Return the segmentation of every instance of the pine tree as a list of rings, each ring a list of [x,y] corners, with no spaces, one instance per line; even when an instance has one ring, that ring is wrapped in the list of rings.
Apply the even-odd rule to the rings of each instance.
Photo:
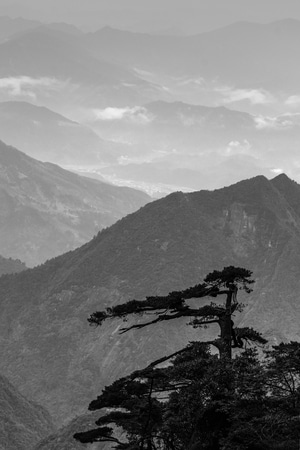
[[[235,387],[232,371],[232,348],[242,348],[246,341],[263,344],[266,342],[260,334],[251,328],[238,328],[234,326],[233,314],[243,308],[237,298],[239,289],[249,293],[254,282],[251,278],[252,272],[246,269],[229,266],[220,271],[215,271],[207,275],[203,283],[182,291],[171,292],[166,296],[147,297],[144,301],[133,300],[102,311],[93,313],[89,319],[90,324],[101,325],[105,320],[119,318],[127,319],[128,316],[155,313],[155,319],[123,327],[119,332],[124,333],[134,329],[140,329],[157,323],[189,317],[192,327],[206,327],[212,324],[219,324],[220,335],[205,343],[193,342],[181,350],[152,362],[149,366],[118,380],[104,389],[101,395],[89,405],[89,410],[114,409],[97,420],[98,428],[82,433],[78,433],[73,437],[82,442],[114,442],[117,449],[137,450],[178,450],[204,448],[218,450],[221,441],[228,432],[228,422],[229,412],[222,408],[228,398],[232,398]],[[224,299],[224,303],[211,302],[198,308],[192,307],[187,302],[191,299],[205,298]],[[126,432],[126,440],[118,437],[111,425],[119,427]],[[210,350],[213,345],[219,353],[212,355]],[[168,361],[168,367],[160,366]]]

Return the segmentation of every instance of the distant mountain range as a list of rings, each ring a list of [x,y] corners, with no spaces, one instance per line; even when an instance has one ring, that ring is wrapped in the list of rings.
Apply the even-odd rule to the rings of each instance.
[[[77,35],[46,26],[41,26],[11,36],[0,44],[0,56],[1,60],[0,77],[3,81],[0,85],[0,100],[4,101],[13,99],[22,100],[36,100],[42,104],[60,112],[64,112],[75,108],[104,106],[111,102],[119,106],[125,106],[160,98],[161,89],[153,83],[145,80],[129,67],[93,56],[89,50],[87,44]]]
[[[198,283],[212,270],[234,265],[252,270],[256,282],[253,293],[240,299],[246,306],[245,311],[234,318],[236,325],[256,327],[273,344],[282,340],[299,340],[299,310],[298,293],[300,289],[300,186],[283,174],[270,181],[262,176],[243,181],[229,187],[213,191],[203,191],[186,194],[178,192],[151,203],[101,232],[82,247],[51,260],[40,266],[17,274],[3,276],[0,280],[0,330],[3,341],[0,349],[2,372],[20,387],[22,393],[47,407],[57,424],[65,424],[73,417],[86,411],[89,401],[97,395],[105,384],[137,367],[142,367],[155,358],[175,351],[185,343],[203,336],[209,339],[211,330],[198,331],[186,326],[185,321],[136,331],[120,336],[118,332],[122,322],[109,322],[97,329],[88,326],[87,318],[91,313],[130,298],[142,299],[146,295],[165,294],[172,290],[179,290]]]
[[[33,30],[43,25],[40,21],[25,19],[21,17],[13,18],[6,16],[0,16],[0,41],[4,41],[14,35],[22,33],[31,30]],[[81,31],[73,25],[68,24],[64,23],[50,23],[46,25],[49,28],[58,31],[73,35],[80,35]]]
[[[0,248],[3,256],[20,259],[30,266],[39,264],[52,257],[73,249],[89,240],[101,229],[110,225],[125,215],[134,211],[152,199],[145,194],[129,188],[119,188],[99,181],[86,178],[67,171],[53,164],[40,162],[11,147],[0,141],[0,191],[1,201],[0,224]]]
[[[148,34],[128,32],[106,27],[94,33],[83,36],[90,48],[96,56],[149,71],[168,74],[174,76],[192,76],[203,77],[206,81],[218,78],[222,83],[245,88],[250,87],[268,89],[287,89],[291,91],[299,87],[299,74],[300,66],[296,57],[297,51],[297,45],[300,35],[300,22],[291,18],[268,24],[259,24],[247,22],[240,22],[212,31],[192,36],[156,36]]]
[[[279,103],[286,111],[295,101],[299,92],[300,66],[297,58],[300,22],[291,18],[268,24],[241,22],[213,31],[192,36],[153,35],[119,30],[105,27],[93,33],[83,33],[65,24],[36,25],[35,23],[13,22],[9,36],[7,19],[1,17],[4,32],[7,36],[0,44],[1,69],[0,76],[8,84],[5,92],[1,89],[0,100],[11,100],[11,96],[16,96],[19,100],[38,99],[39,103],[64,113],[75,107],[93,108],[109,106],[125,107],[138,105],[155,100],[180,101],[211,106],[231,104],[249,111],[254,108],[264,107],[268,111],[277,112]],[[9,90],[9,81],[29,77],[32,89]]]
[[[0,375],[0,450],[24,450],[33,449],[37,443],[47,436],[54,432],[55,429],[52,423],[50,416],[44,408],[28,400],[18,392],[16,388],[4,377]]]
[[[260,172],[269,177],[279,168],[292,176],[297,174],[295,162],[300,141],[300,119],[298,114],[285,114],[274,117],[259,116],[222,107],[211,107],[187,104],[182,102],[152,102],[136,108],[108,108],[100,109],[83,125],[71,120],[44,107],[40,107],[27,102],[12,101],[0,103],[0,135],[4,141],[40,160],[52,162],[90,175],[94,172],[111,182],[130,186],[150,191],[156,189],[162,192],[220,187],[231,181],[236,182],[243,178],[254,176]],[[284,159],[282,155],[282,147],[286,150]]]
[[[106,27],[92,33],[83,33],[64,24],[43,24],[20,21],[11,23],[13,32],[0,42],[0,138],[35,157],[70,166],[69,161],[74,155],[73,166],[93,166],[108,182],[145,189],[149,192],[159,191],[161,195],[170,191],[221,187],[229,183],[260,174],[270,177],[281,171],[298,180],[297,158],[299,143],[300,83],[300,65],[297,57],[300,21],[290,19],[267,24],[241,22],[213,31],[192,36],[153,35],[118,30]],[[2,18],[4,33],[8,34],[10,20]],[[285,147],[285,158],[281,156]]]
[[[125,83],[136,82],[142,83],[137,77],[129,71],[110,62],[106,62],[100,59],[93,58],[77,37],[50,28],[46,26],[42,26],[12,36],[0,45],[0,54],[2,59],[2,63],[0,73],[2,77],[16,76],[43,77],[55,78],[67,80],[69,78],[75,82],[87,82],[99,84],[112,85],[121,80]]]
[[[122,117],[108,120],[109,110],[102,110],[91,125],[103,139],[112,139],[128,144],[127,151],[120,164],[108,165],[99,170],[105,177],[110,175],[123,180],[132,180],[173,186],[173,190],[185,188],[194,189],[221,187],[230,181],[236,182],[243,178],[251,177],[260,172],[267,176],[272,176],[272,170],[279,168],[292,174],[297,174],[295,160],[300,141],[300,126],[299,115],[287,114],[271,118],[233,110],[223,107],[211,107],[187,104],[182,102],[167,102],[159,101],[147,104],[135,110],[128,110]],[[282,159],[282,147],[287,151]]]

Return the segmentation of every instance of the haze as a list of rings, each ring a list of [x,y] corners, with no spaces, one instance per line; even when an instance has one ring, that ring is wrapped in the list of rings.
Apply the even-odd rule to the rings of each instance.
[[[39,160],[52,162],[74,171],[118,185],[137,188],[157,197],[176,190],[214,189],[261,173],[269,178],[283,172],[300,182],[300,162],[297,157],[300,141],[300,71],[299,49],[300,31],[300,7],[297,1],[254,0],[201,1],[89,0],[26,0],[19,2],[0,1],[0,116],[0,139]]]
[[[216,0],[84,0],[25,0],[14,2],[6,0],[0,0],[0,14],[8,14],[15,17],[22,16],[28,18],[51,21],[65,21],[86,29],[94,29],[106,24],[123,28],[139,31],[156,31],[171,29],[183,32],[188,34],[206,31],[238,21],[252,21],[262,23],[288,18],[300,18],[300,6],[297,0]]]

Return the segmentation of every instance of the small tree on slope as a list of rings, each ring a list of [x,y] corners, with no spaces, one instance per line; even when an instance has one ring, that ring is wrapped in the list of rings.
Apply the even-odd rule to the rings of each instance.
[[[233,313],[241,309],[242,305],[237,300],[238,291],[243,290],[249,293],[254,282],[251,278],[252,272],[243,268],[229,266],[220,271],[215,271],[207,275],[203,283],[182,291],[171,292],[166,296],[147,297],[144,301],[133,300],[102,311],[93,313],[89,319],[90,324],[101,325],[106,319],[121,318],[125,319],[131,315],[156,315],[151,320],[130,325],[121,329],[121,333],[143,328],[157,323],[189,317],[191,326],[200,327],[218,323],[220,335],[207,343],[193,342],[181,350],[152,362],[149,366],[117,381],[105,388],[100,396],[89,405],[89,410],[111,409],[97,421],[98,428],[74,435],[76,439],[82,442],[114,442],[117,449],[137,450],[152,450],[156,449],[173,450],[204,448],[218,449],[223,435],[227,428],[227,413],[220,406],[226,396],[231,396],[234,385],[232,378],[232,348],[241,348],[246,340],[262,344],[266,342],[259,333],[250,328],[235,328],[232,318]],[[198,308],[189,306],[187,300],[206,297],[223,298],[225,303],[212,303]],[[111,426],[113,424],[125,431],[126,436],[124,440],[117,436]],[[187,423],[185,428],[178,436],[178,419],[181,415],[181,423]],[[210,345],[217,348],[219,356],[210,354]],[[167,361],[172,363],[166,367],[159,366]],[[206,423],[206,427],[201,429],[200,423]]]

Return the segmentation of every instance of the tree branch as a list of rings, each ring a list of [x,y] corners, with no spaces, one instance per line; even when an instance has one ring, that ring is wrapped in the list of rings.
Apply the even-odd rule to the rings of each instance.
[[[183,317],[206,317],[210,320],[217,322],[218,320],[212,318],[218,318],[225,314],[224,308],[212,305],[206,305],[201,308],[195,309],[189,308],[188,306],[184,309],[175,313],[170,315],[166,314],[162,314],[153,320],[139,324],[136,324],[126,327],[120,329],[120,335],[130,330],[135,329],[140,329],[145,327],[159,322],[171,320],[176,319]]]
[[[145,376],[145,374],[158,365],[173,358],[178,355],[183,353],[191,349],[189,345],[167,356],[162,357],[156,360],[149,364],[146,368],[133,372],[129,377],[132,380],[141,376]]]

